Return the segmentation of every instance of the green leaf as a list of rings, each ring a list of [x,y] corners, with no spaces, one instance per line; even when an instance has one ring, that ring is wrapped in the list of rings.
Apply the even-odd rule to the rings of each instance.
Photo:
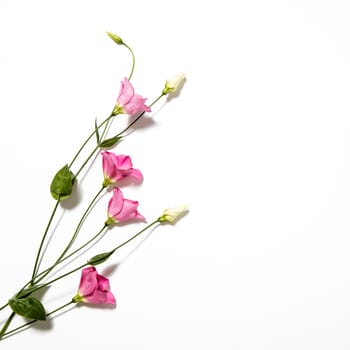
[[[95,132],[97,141],[97,145],[100,145],[100,139],[99,130],[97,124],[97,119],[95,119]]]
[[[30,287],[22,290],[18,293],[17,293],[15,298],[18,299],[27,297],[31,294],[38,289],[39,286],[37,284],[36,286]]]
[[[88,264],[92,265],[94,266],[102,263],[106,261],[113,253],[113,251],[109,251],[111,252],[103,253],[99,254],[95,256],[88,260]]]
[[[111,138],[107,139],[100,143],[100,148],[110,148],[116,145],[122,138],[122,136],[119,136],[117,135]]]
[[[53,198],[57,200],[64,200],[69,198],[72,192],[75,179],[74,175],[70,170],[68,166],[69,165],[66,165],[58,171],[54,177],[51,183],[50,187],[50,191]]]
[[[28,297],[24,299],[18,299],[14,298],[9,300],[9,305],[13,311],[17,314],[31,319],[38,320],[46,320],[46,313],[44,308],[41,302],[37,299],[33,297]]]

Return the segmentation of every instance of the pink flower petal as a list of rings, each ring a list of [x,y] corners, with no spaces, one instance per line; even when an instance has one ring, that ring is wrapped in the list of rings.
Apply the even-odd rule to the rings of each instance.
[[[138,181],[141,181],[143,178],[143,176],[140,170],[136,169],[132,169],[131,174],[130,172],[129,176],[134,178]]]
[[[115,114],[121,113],[134,114],[141,112],[149,112],[151,111],[150,107],[146,106],[145,102],[147,99],[138,94],[134,93],[134,89],[128,79],[124,78],[121,83],[121,87],[116,103],[115,110]]]
[[[126,155],[118,155],[117,157],[116,155],[116,160],[119,169],[129,169],[133,167],[133,165],[130,156]]]
[[[108,216],[111,217],[116,218],[122,209],[122,208],[124,204],[124,199],[122,191],[118,188],[114,188],[113,191],[113,195],[108,204]]]
[[[96,290],[94,294],[89,296],[85,297],[85,302],[92,304],[110,304],[115,305],[116,303],[116,301],[114,295],[110,292],[106,292],[98,290]]]
[[[132,99],[129,103],[123,106],[123,108],[126,112],[127,113],[131,115],[141,112],[145,111],[146,112],[150,112],[151,110],[147,105],[146,107],[145,102],[147,99],[137,94],[135,94]]]
[[[114,184],[121,180],[130,176],[131,177],[137,180],[142,180],[142,173],[138,170],[133,168],[132,160],[131,160],[130,156],[124,155],[116,155],[111,152],[106,151],[101,153],[102,155],[102,163],[103,171],[105,179],[104,185]]]
[[[97,281],[97,273],[95,268],[93,267],[88,267],[84,269],[83,268],[79,287],[79,291],[82,296],[92,294],[95,289],[95,288]]]
[[[92,266],[92,267],[83,268],[77,296],[73,298],[73,301],[78,302],[82,301],[87,303],[96,304],[110,304],[115,305],[116,301],[114,296],[110,290],[109,280],[105,277],[97,273],[96,268]]]
[[[124,78],[121,82],[120,92],[118,97],[117,100],[117,104],[123,107],[125,105],[129,103],[134,95],[134,89],[130,82],[127,78]]]
[[[122,222],[131,220],[136,219],[144,220],[144,217],[140,214],[139,214],[137,210],[138,206],[138,202],[132,200],[124,199],[122,208],[116,217],[116,218],[118,222]]]

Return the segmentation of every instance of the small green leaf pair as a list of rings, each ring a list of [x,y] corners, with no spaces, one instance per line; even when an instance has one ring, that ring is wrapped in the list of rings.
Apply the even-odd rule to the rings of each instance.
[[[104,149],[110,148],[114,146],[120,141],[122,137],[117,135],[101,142],[101,140],[99,132],[99,128],[97,125],[96,119],[95,121],[95,131],[97,142],[98,147]]]

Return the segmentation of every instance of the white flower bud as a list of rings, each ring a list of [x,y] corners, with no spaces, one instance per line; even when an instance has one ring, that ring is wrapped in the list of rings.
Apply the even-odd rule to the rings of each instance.
[[[169,93],[175,92],[178,89],[182,82],[185,78],[185,74],[184,73],[180,73],[171,79],[168,79],[163,90],[163,94],[165,95]]]
[[[186,213],[188,212],[188,207],[185,205],[180,206],[175,208],[168,208],[164,210],[162,216],[157,220],[160,222],[167,222],[173,224],[178,220]]]

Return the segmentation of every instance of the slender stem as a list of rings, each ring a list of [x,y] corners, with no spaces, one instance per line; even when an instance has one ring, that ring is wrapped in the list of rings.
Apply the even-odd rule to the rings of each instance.
[[[117,136],[121,136],[124,133],[138,121],[145,113],[145,111],[143,112],[141,112],[137,118],[127,126],[127,127],[117,134]],[[157,102],[165,95],[163,93],[155,99],[150,105],[151,108],[156,102]]]
[[[97,145],[90,154],[84,162],[76,173],[75,176],[77,177],[89,161],[93,156],[95,153],[99,148],[99,146]]]
[[[50,285],[59,280],[81,269],[90,264],[87,262],[78,267],[62,275],[43,284],[38,286],[35,290],[36,291]],[[159,219],[156,220],[149,224],[129,239],[124,242],[113,249],[111,251],[112,255],[117,250],[133,240],[152,226],[159,222]]]
[[[111,251],[113,255],[114,252],[122,247],[133,240],[141,234],[160,221],[157,219],[145,227],[133,236],[116,247]]]
[[[6,337],[20,330],[25,327],[30,325],[38,321],[39,320],[32,320],[28,322],[24,324],[23,324],[20,326],[11,330],[11,331],[5,333],[2,335]],[[46,316],[47,317],[65,308],[73,303],[73,301],[72,300],[67,303],[50,312],[51,313],[47,313]]]
[[[0,311],[1,311],[7,307],[8,305],[8,303],[4,304],[4,305],[0,307]]]
[[[5,335],[8,328],[11,322],[15,315],[15,314],[16,313],[12,312],[5,323],[0,332],[0,341],[4,335]]]
[[[97,193],[91,201],[87,208],[83,214],[71,238],[69,242],[61,254],[53,265],[40,274],[40,278],[35,280],[35,284],[39,283],[42,279],[46,277],[52,270],[52,269],[62,261],[63,261],[63,258],[74,242],[84,221],[92,207],[101,193],[104,189],[104,187],[102,187]],[[68,258],[83,248],[81,247],[78,249],[68,256]]]
[[[103,185],[101,188],[94,197],[91,201],[87,208],[83,214],[78,224],[72,237],[70,241],[60,256],[57,260],[60,261],[64,256],[67,252],[71,246],[74,242],[83,223],[83,222],[87,216],[91,209],[102,192],[105,188]]]
[[[78,157],[79,155],[86,145],[95,134],[96,130],[94,130],[88,137],[84,142],[75,155],[70,163],[68,167],[71,168],[71,167]],[[101,128],[101,127],[109,121],[114,115],[112,114],[101,123],[97,126],[97,129]]]
[[[37,277],[41,277],[34,282],[37,283],[41,281],[47,275],[46,272],[50,272],[53,268],[62,263],[68,259],[87,246],[92,242],[98,238],[103,232],[107,227],[105,224],[98,232],[96,235],[95,235],[88,241],[78,248],[68,255],[58,261],[50,267],[38,274]]]
[[[81,269],[89,264],[87,262],[74,269],[54,279],[50,280],[50,281],[38,286],[35,291],[39,290],[50,285],[59,280]]]
[[[86,165],[88,162],[99,148],[98,144],[93,150],[85,161],[78,170],[75,175],[77,177]],[[94,131],[83,144],[71,162],[69,166],[70,168],[82,150],[95,133],[95,131]],[[124,133],[138,121],[145,113],[146,112],[142,112],[139,116],[124,129],[120,132],[119,132],[117,136],[120,136]],[[101,139],[105,134],[108,126],[108,122],[112,119],[110,118],[116,115],[112,114],[100,124],[97,127],[97,129],[101,128],[104,124],[105,126]],[[150,105],[150,107],[151,107],[162,98],[165,94],[162,93],[162,94],[155,99]],[[131,49],[126,45],[125,45],[131,52],[133,56],[135,56],[134,55]],[[133,62],[133,66],[132,71],[129,78],[129,80],[131,76],[133,71],[134,65],[134,60]]]
[[[54,208],[52,212],[46,228],[41,241],[37,254],[33,270],[32,275],[31,284],[35,278],[37,271],[40,257],[43,246],[45,240],[50,226],[52,222],[54,216],[58,207],[60,201],[58,199],[55,204]]]
[[[123,44],[130,52],[132,56],[132,65],[131,72],[130,72],[128,80],[130,80],[133,74],[135,66],[135,56],[132,49],[126,44],[123,41]]]
[[[8,336],[13,333],[25,327],[37,322],[37,320],[33,320],[26,323],[6,333],[6,331],[11,321],[15,314],[14,311],[5,324],[0,334],[0,339],[4,336]],[[159,223],[159,218],[145,227],[133,236],[121,244],[117,246],[112,250],[112,254],[119,249],[133,240],[151,227],[157,223]],[[37,290],[38,290],[52,284],[57,281],[75,272],[88,265],[90,265],[86,263],[74,269],[42,285],[38,286]],[[57,312],[73,303],[72,299],[71,301],[45,315],[49,316],[56,312]],[[85,245],[89,244],[92,240],[96,238],[106,227],[104,225],[103,229],[88,242]],[[68,255],[65,259],[69,257]],[[62,258],[61,262],[64,260]]]

